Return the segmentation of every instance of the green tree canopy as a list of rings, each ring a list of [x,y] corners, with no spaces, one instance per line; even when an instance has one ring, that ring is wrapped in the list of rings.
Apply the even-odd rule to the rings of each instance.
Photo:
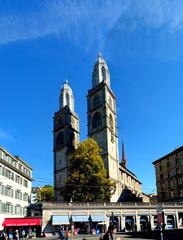
[[[82,201],[109,201],[110,197],[114,192],[116,188],[115,183],[108,179],[107,174],[102,157],[100,155],[101,150],[98,145],[93,139],[90,138],[79,144],[77,149],[74,152],[71,158],[69,167],[70,175],[66,181],[66,185],[62,189],[61,193],[63,197],[66,201]]]
[[[44,201],[48,202],[49,201],[53,201],[54,199],[54,193],[53,186],[49,185],[45,185],[43,188],[42,186],[38,193],[38,202]]]

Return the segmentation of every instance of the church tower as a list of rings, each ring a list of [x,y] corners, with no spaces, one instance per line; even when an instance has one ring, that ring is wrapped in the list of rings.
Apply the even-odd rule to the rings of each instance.
[[[63,187],[68,176],[69,153],[70,153],[76,148],[79,141],[79,119],[77,115],[74,111],[74,99],[72,90],[68,84],[67,79],[60,92],[59,107],[59,111],[55,113],[54,118],[54,131],[53,129],[54,137],[54,150],[53,148],[54,154],[54,184],[55,200],[58,201],[62,200],[60,193],[61,188]]]
[[[89,90],[87,98],[88,104],[88,136],[95,139],[102,150],[101,156],[102,156],[109,178],[116,182],[117,189],[111,200],[112,201],[117,202],[121,192],[119,186],[119,166],[118,143],[117,118],[116,113],[116,100],[115,96],[110,87],[110,76],[107,64],[106,63],[100,53],[93,68],[92,79],[92,89]]]

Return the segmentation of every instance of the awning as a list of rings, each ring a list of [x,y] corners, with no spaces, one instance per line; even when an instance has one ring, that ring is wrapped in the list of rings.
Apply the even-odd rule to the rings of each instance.
[[[13,226],[40,226],[41,224],[41,219],[39,218],[5,218],[4,223],[3,221],[2,226],[6,227]]]
[[[64,225],[69,225],[70,223],[69,224],[69,219],[68,215],[52,215],[52,225],[59,225],[63,224]]]
[[[105,220],[105,215],[91,215],[91,218],[92,222],[105,222],[106,218]]]
[[[133,221],[132,219],[127,219],[129,218],[125,219],[125,222],[130,223],[134,222]]]
[[[76,215],[72,216],[72,221],[75,222],[88,222],[89,221],[88,216],[84,215]]]

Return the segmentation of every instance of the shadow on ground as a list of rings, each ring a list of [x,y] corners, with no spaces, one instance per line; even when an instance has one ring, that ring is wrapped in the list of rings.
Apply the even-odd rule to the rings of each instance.
[[[145,239],[161,240],[161,236],[159,231],[154,231],[150,232],[133,232],[121,234],[121,236],[125,235],[125,238]],[[163,236],[165,240],[183,240],[183,229],[172,229],[170,230],[164,230],[163,232]]]

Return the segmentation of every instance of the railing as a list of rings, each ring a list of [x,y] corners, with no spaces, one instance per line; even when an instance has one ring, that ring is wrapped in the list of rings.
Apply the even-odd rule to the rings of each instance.
[[[183,209],[183,202],[172,202],[154,203],[150,203],[132,202],[116,202],[118,203],[110,202],[103,203],[97,202],[92,202],[94,203],[86,202],[52,202],[46,203],[48,202],[43,202],[42,205],[43,205],[43,209],[48,208],[71,208],[117,208],[115,209],[124,208],[158,208],[156,207],[160,205],[164,208],[168,207],[171,208],[171,207],[173,208],[178,207],[178,208],[182,207]]]

